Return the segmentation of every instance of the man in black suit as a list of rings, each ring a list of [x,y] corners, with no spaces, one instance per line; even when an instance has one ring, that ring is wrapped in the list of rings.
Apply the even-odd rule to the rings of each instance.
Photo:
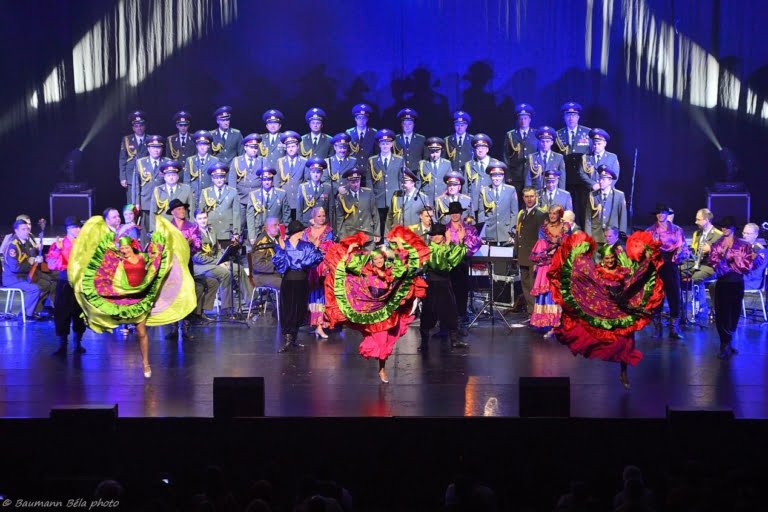
[[[526,187],[523,191],[524,208],[519,211],[517,219],[517,240],[518,260],[521,276],[521,284],[524,298],[529,314],[533,311],[534,299],[531,293],[534,282],[534,265],[530,258],[531,251],[538,238],[539,231],[546,217],[546,213],[537,207],[537,191],[531,187]]]

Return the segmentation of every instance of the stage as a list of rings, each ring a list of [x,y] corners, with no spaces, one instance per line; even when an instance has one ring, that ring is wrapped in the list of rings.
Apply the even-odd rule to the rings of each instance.
[[[637,343],[645,358],[628,373],[633,387],[628,392],[618,383],[619,365],[573,357],[566,348],[526,327],[509,329],[498,320],[494,328],[486,318],[469,332],[470,349],[450,349],[448,339],[433,337],[428,355],[418,353],[418,330],[413,328],[398,344],[387,364],[390,384],[379,383],[376,362],[363,360],[356,352],[360,334],[348,330],[331,334],[329,340],[318,340],[303,330],[298,339],[307,346],[285,354],[276,353],[281,341],[274,320],[269,316],[255,319],[249,327],[224,323],[193,328],[194,341],[166,341],[159,328],[150,329],[150,359],[154,375],[147,381],[143,376],[135,337],[87,332],[83,342],[88,352],[80,357],[70,352],[64,359],[50,356],[57,346],[52,322],[18,323],[13,321],[0,323],[0,418],[47,417],[53,406],[119,404],[119,417],[209,417],[213,415],[212,383],[214,377],[264,376],[267,417],[350,417],[403,416],[407,417],[518,416],[518,379],[522,376],[565,376],[571,379],[571,416],[598,418],[663,418],[667,405],[703,409],[733,408],[736,418],[768,418],[768,332],[756,319],[742,320],[735,343],[741,353],[728,361],[717,360],[718,337],[713,324],[706,329],[688,328],[685,341],[653,340],[651,326],[637,335]],[[521,315],[508,314],[509,321],[521,320]]]

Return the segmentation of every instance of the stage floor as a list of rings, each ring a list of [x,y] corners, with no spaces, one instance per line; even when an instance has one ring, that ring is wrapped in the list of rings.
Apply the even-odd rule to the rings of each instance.
[[[57,347],[52,321],[22,324],[11,322],[0,323],[0,417],[47,417],[53,405],[118,404],[120,417],[212,416],[212,381],[217,376],[264,376],[267,416],[518,416],[518,378],[522,376],[570,376],[572,416],[589,417],[664,417],[666,405],[694,408],[733,408],[738,418],[768,418],[768,330],[756,320],[742,321],[735,343],[741,353],[728,361],[718,361],[716,328],[687,330],[685,342],[652,340],[650,326],[637,335],[638,348],[645,354],[641,363],[630,370],[631,391],[625,391],[618,381],[619,365],[573,357],[566,347],[525,327],[511,329],[498,321],[493,328],[486,319],[470,330],[468,350],[450,349],[446,338],[433,338],[428,356],[418,353],[418,330],[413,328],[398,344],[387,364],[390,384],[379,383],[376,360],[364,360],[356,353],[360,335],[350,330],[332,334],[329,340],[318,340],[303,331],[299,339],[308,347],[285,354],[276,353],[281,341],[272,317],[257,318],[249,328],[224,323],[194,328],[194,341],[166,341],[158,328],[150,329],[150,346],[153,377],[144,379],[135,337],[87,332],[83,343],[88,353],[57,358],[50,355]]]

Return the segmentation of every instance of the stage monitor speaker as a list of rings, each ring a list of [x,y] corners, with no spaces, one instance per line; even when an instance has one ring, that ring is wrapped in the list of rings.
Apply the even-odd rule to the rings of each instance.
[[[700,409],[687,407],[669,406],[666,407],[666,416],[669,423],[682,424],[702,425],[725,424],[735,420],[733,409],[727,408],[722,408]]]
[[[84,190],[76,193],[51,193],[49,199],[50,205],[50,225],[63,225],[64,221],[67,216],[75,216],[83,220],[87,220],[92,216],[93,190]]]
[[[227,419],[239,417],[263,417],[265,413],[264,377],[215,377],[213,383],[213,400],[214,418],[221,419]]]
[[[728,216],[733,216],[737,225],[742,226],[746,223],[750,222],[751,208],[750,202],[751,200],[749,192],[722,193],[714,192],[708,189],[707,192],[707,208],[712,211],[716,219]]]
[[[566,377],[519,377],[519,417],[570,417],[570,379]]]

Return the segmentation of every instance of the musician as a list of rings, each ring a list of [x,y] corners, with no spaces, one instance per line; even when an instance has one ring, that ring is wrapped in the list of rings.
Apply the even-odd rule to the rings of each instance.
[[[199,196],[202,190],[211,186],[212,182],[207,170],[220,160],[218,158],[210,154],[211,146],[213,140],[211,134],[205,130],[200,130],[194,133],[192,137],[195,143],[195,154],[187,158],[184,162],[184,171],[182,181],[193,189],[196,196]],[[235,164],[240,170],[245,166],[237,164],[238,160],[234,159]]]
[[[661,242],[661,255],[664,262],[659,271],[659,275],[663,281],[665,294],[671,319],[669,338],[678,340],[683,339],[680,329],[681,314],[680,305],[680,276],[679,265],[689,257],[689,253],[683,230],[671,222],[667,217],[674,212],[669,206],[657,202],[656,208],[653,213],[656,217],[657,222],[645,230],[652,233],[654,240]],[[662,338],[661,305],[654,316],[654,338]]]
[[[536,190],[530,186],[523,189],[524,208],[520,210],[517,216],[517,238],[516,243],[523,295],[529,314],[533,312],[535,302],[531,293],[534,283],[534,264],[530,258],[531,251],[538,240],[539,230],[547,217],[546,213],[537,207],[538,200]]]
[[[516,227],[516,222],[518,211],[517,193],[513,185],[504,184],[507,167],[504,163],[491,158],[485,171],[490,178],[491,182],[490,186],[484,186],[480,192],[479,215],[478,220],[485,223],[484,231],[486,240],[502,243],[508,242]]]
[[[450,171],[442,178],[447,187],[444,193],[436,197],[435,206],[437,217],[437,221],[444,223],[448,223],[448,210],[450,203],[455,202],[460,203],[463,209],[462,218],[465,219],[469,216],[469,212],[473,211],[473,207],[471,197],[460,192],[465,180],[464,175],[456,171]]]
[[[34,283],[28,281],[30,270],[34,264],[41,264],[44,260],[43,255],[37,255],[37,251],[32,243],[30,236],[31,227],[25,220],[16,220],[13,226],[14,233],[4,252],[3,275],[3,286],[10,288],[20,288],[24,293],[24,299],[26,315],[29,320],[46,320],[40,312],[43,301],[50,291],[42,287],[48,285],[47,281]]]
[[[211,149],[214,155],[229,166],[235,157],[243,154],[243,148],[242,143],[243,137],[241,131],[230,126],[231,122],[232,107],[228,106],[223,106],[214,111],[214,116],[218,125],[216,129],[210,132],[212,138]]]
[[[415,187],[416,178],[416,174],[412,171],[408,169],[403,169],[403,178],[402,189],[394,193],[388,214],[385,232],[389,232],[392,227],[396,225],[401,225],[408,226],[416,223],[419,219],[419,213],[427,203],[427,196],[422,192],[418,192]]]
[[[321,207],[326,211],[330,211],[329,207],[331,203],[331,183],[322,183],[321,179],[327,166],[327,162],[319,157],[312,157],[306,161],[305,166],[306,167],[305,176],[308,174],[308,179],[300,185],[298,193],[296,215],[298,220],[307,226],[312,216],[312,209],[316,207]]]
[[[280,131],[284,117],[283,113],[275,109],[270,109],[263,114],[262,118],[266,128],[267,132],[262,135],[260,147],[260,156],[265,160],[265,164],[271,168],[276,168],[278,159],[285,155],[285,146],[282,140]]]
[[[185,162],[187,158],[195,154],[196,148],[192,141],[192,137],[189,133],[189,129],[191,120],[191,116],[188,112],[181,110],[174,115],[175,126],[178,132],[167,137],[167,154],[170,159]]]
[[[429,158],[425,148],[426,136],[414,132],[415,121],[418,117],[417,112],[410,108],[406,108],[399,111],[397,115],[401,125],[402,133],[397,134],[394,141],[393,153],[398,156],[402,157],[404,162],[404,168],[411,170],[417,170],[420,160]]]
[[[429,158],[421,161],[419,164],[418,179],[421,190],[428,196],[428,204],[434,207],[437,197],[445,191],[446,187],[445,183],[443,179],[446,174],[451,171],[451,162],[441,157],[444,145],[443,139],[439,137],[431,137],[426,140],[426,146]]]
[[[315,107],[308,110],[305,115],[305,121],[307,122],[310,132],[302,136],[299,148],[301,157],[307,158],[317,156],[323,159],[328,158],[333,152],[333,148],[330,136],[322,132],[324,120],[326,116],[325,110]]]
[[[238,196],[238,204],[240,223],[237,227],[240,233],[245,232],[246,224],[248,200],[250,193],[261,188],[261,180],[257,173],[259,169],[263,168],[268,160],[261,157],[260,148],[262,136],[252,132],[243,139],[244,154],[234,159],[229,167],[228,186],[236,189]],[[214,167],[215,161],[210,167]]]
[[[691,246],[691,250],[694,255],[694,271],[691,277],[692,285],[698,285],[698,292],[697,299],[699,303],[699,315],[706,319],[709,315],[709,308],[706,299],[706,292],[704,283],[712,280],[715,274],[714,268],[710,263],[710,257],[711,245],[721,238],[723,233],[712,224],[713,214],[708,208],[703,208],[697,211],[695,218],[695,223],[699,229],[693,235]]]
[[[715,321],[720,341],[720,349],[718,357],[724,359],[739,352],[732,346],[732,340],[742,312],[742,306],[744,295],[744,275],[749,273],[752,268],[755,255],[749,243],[735,237],[735,223],[733,217],[728,216],[717,222],[723,235],[712,244],[709,254],[711,264],[715,271],[717,278],[715,289],[715,297],[713,303],[715,311]]]
[[[151,229],[152,217],[150,213],[152,207],[154,188],[163,184],[163,176],[160,170],[163,163],[170,161],[170,159],[162,157],[164,142],[162,136],[152,135],[145,136],[145,143],[148,152],[148,156],[140,158],[135,162],[136,180],[136,185],[133,190],[136,192],[135,202],[138,204],[142,214],[140,219],[142,231],[145,233]]]
[[[272,259],[275,253],[275,249],[280,235],[279,220],[274,217],[269,217],[266,221],[263,231],[260,233],[252,247],[251,257],[252,261],[251,276],[251,282],[254,287],[269,287],[279,290],[281,282],[281,275],[276,272]]]
[[[375,136],[379,146],[380,155],[370,157],[368,163],[368,171],[367,182],[372,190],[374,195],[379,214],[379,224],[380,232],[375,233],[376,236],[383,237],[383,231],[386,221],[389,206],[395,191],[400,189],[403,164],[403,158],[392,153],[393,144],[396,136],[390,129],[380,129]]]
[[[224,248],[228,247],[233,240],[238,240],[241,226],[238,191],[233,187],[225,185],[229,167],[221,161],[208,170],[214,185],[203,190],[199,200],[198,209],[206,213],[206,226],[211,229],[218,243],[219,247]]]
[[[466,185],[463,189],[471,198],[474,209],[471,214],[477,218],[480,207],[480,190],[485,186],[489,186],[491,182],[490,178],[486,171],[491,159],[488,153],[493,144],[492,139],[487,135],[483,133],[478,133],[471,138],[474,154],[473,158],[465,164],[464,173],[466,180]]]
[[[286,192],[281,189],[273,187],[273,183],[275,171],[269,168],[262,168],[257,171],[257,175],[261,178],[262,184],[261,188],[251,192],[249,196],[249,200],[247,212],[247,221],[248,237],[253,244],[257,235],[263,228],[265,220],[270,217],[277,217],[282,224],[286,225],[290,220],[290,210]]]
[[[573,201],[570,193],[562,188],[558,188],[558,184],[561,176],[561,172],[557,170],[548,170],[544,172],[544,188],[538,191],[538,197],[542,207],[547,211],[553,206],[557,205],[562,206],[565,211],[569,210],[573,211]]]
[[[297,214],[297,203],[299,187],[302,182],[307,180],[306,171],[307,159],[299,155],[299,149],[300,137],[298,133],[289,130],[283,133],[280,139],[285,148],[285,155],[277,160],[276,177],[276,187],[283,189],[287,195],[291,218],[295,218]]]
[[[536,190],[544,189],[544,173],[549,170],[555,170],[560,172],[558,184],[558,188],[565,189],[566,184],[565,167],[563,156],[551,150],[556,133],[554,129],[548,126],[543,126],[537,130],[536,136],[539,140],[538,145],[538,151],[529,155],[527,165],[524,172],[524,182],[526,187],[532,187]]]
[[[627,208],[624,193],[613,188],[613,184],[616,178],[615,172],[602,164],[598,169],[600,188],[589,195],[589,203],[586,208],[584,230],[599,244],[606,243],[605,231],[608,226],[617,226],[620,232],[627,232]]]
[[[50,270],[58,272],[58,277],[54,310],[55,329],[60,345],[53,355],[61,356],[66,355],[70,324],[75,334],[74,354],[82,354],[86,351],[82,346],[82,339],[86,328],[81,309],[75,297],[74,292],[69,282],[67,274],[68,263],[73,244],[81,229],[81,221],[76,217],[68,216],[65,220],[66,235],[64,239],[59,238],[52,244],[47,255],[46,260]]]
[[[744,280],[745,290],[758,290],[761,286],[768,262],[768,249],[756,241],[759,234],[759,228],[757,224],[749,223],[744,226],[742,233],[743,240],[750,244],[755,253],[755,257],[752,268],[749,273],[744,276]]]
[[[352,112],[355,122],[355,126],[346,130],[346,132],[350,137],[350,156],[354,158],[359,162],[367,162],[370,157],[373,156],[375,149],[375,137],[376,129],[368,126],[369,118],[372,112],[372,108],[366,104],[362,103],[354,106]]]
[[[466,258],[450,271],[451,280],[456,300],[457,313],[461,323],[460,334],[467,335],[466,327],[468,323],[467,312],[469,286],[469,265],[468,258],[475,254],[482,244],[475,227],[466,222],[465,209],[460,202],[451,202],[448,206],[449,221],[446,227],[446,237],[448,242],[456,244],[463,243],[467,248]]]
[[[530,104],[522,103],[515,106],[515,112],[517,117],[516,128],[508,131],[505,138],[504,151],[504,160],[508,167],[508,173],[506,179],[507,183],[514,186],[519,195],[524,185],[524,175],[525,165],[529,155],[533,154],[537,150],[538,142],[535,131],[530,125],[534,110]]]
[[[145,135],[145,114],[141,111],[135,111],[128,117],[132,127],[132,134],[124,136],[121,142],[119,157],[119,178],[121,186],[126,189],[127,202],[131,203],[136,202],[135,191],[134,187],[137,183],[136,166],[136,160],[148,155],[147,148],[144,143]]]
[[[448,159],[452,165],[452,170],[456,172],[463,172],[466,164],[472,157],[472,149],[471,145],[472,137],[467,131],[469,123],[471,123],[471,116],[465,112],[460,110],[453,113],[454,130],[454,134],[444,137],[445,145],[445,151],[443,157]]]
[[[182,165],[180,162],[171,160],[161,163],[160,170],[165,184],[156,186],[153,191],[152,196],[150,226],[150,230],[154,230],[156,216],[163,215],[167,220],[172,221],[173,217],[167,206],[176,198],[182,203],[188,205],[192,205],[196,204],[196,197],[190,185],[183,183],[178,183]]]
[[[217,292],[221,289],[221,308],[226,309],[231,307],[230,295],[231,279],[229,270],[225,263],[217,266],[217,262],[221,256],[216,232],[209,223],[209,214],[203,209],[197,209],[195,213],[195,221],[199,230],[200,244],[200,250],[191,255],[197,300],[197,306],[194,313],[198,319],[206,321],[213,320],[204,313],[214,309],[215,300]]]
[[[430,206],[422,207],[419,213],[419,222],[408,226],[408,228],[418,235],[429,245],[431,226],[433,225],[434,213],[434,209]]]
[[[343,173],[352,168],[357,167],[357,162],[356,158],[348,156],[351,139],[347,133],[339,133],[332,139],[335,155],[325,159],[327,166],[321,179],[322,183],[331,183],[335,194],[340,184]],[[304,177],[304,181],[309,181],[309,171],[305,170]]]
[[[353,168],[345,172],[342,177],[346,180],[347,185],[340,187],[339,192],[335,199],[335,206],[336,210],[334,231],[340,240],[361,231],[369,234],[377,244],[380,239],[380,217],[377,208],[377,200],[370,188],[360,187],[362,174],[359,169]]]

